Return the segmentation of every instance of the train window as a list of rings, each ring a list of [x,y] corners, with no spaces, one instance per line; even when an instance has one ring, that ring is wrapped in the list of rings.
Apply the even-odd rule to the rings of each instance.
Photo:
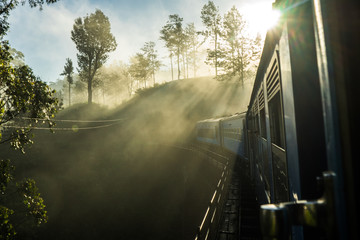
[[[260,116],[261,132],[261,136],[266,139],[266,124],[265,115],[265,111],[264,107],[261,111],[260,109]]]
[[[201,128],[199,129],[198,130],[198,136],[201,137],[205,138],[214,139],[215,134],[216,134],[214,130],[215,129],[211,129]]]
[[[270,129],[271,135],[271,142],[284,149],[285,147],[284,131],[284,127],[282,110],[281,97],[280,92],[279,90],[269,102],[268,106],[269,106]]]

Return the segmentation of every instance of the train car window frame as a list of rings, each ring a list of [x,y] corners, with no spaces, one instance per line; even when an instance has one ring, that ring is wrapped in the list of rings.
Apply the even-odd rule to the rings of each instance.
[[[267,133],[266,120],[265,105],[264,90],[262,85],[259,91],[258,98],[259,107],[260,123],[260,136],[265,140],[267,140]]]
[[[270,130],[271,142],[277,146],[283,149],[285,149],[285,135],[284,128],[283,111],[282,100],[281,102],[282,96],[281,91],[278,91],[268,103],[269,110]]]
[[[285,133],[284,116],[282,98],[282,94],[280,80],[281,82],[280,75],[280,71],[279,60],[277,56],[276,51],[267,74],[266,79],[267,96],[267,100],[269,115],[270,135],[271,143],[284,150],[285,150]]]

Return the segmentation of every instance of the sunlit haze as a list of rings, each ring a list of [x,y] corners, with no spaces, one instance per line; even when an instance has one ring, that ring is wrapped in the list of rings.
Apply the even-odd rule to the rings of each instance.
[[[170,14],[178,14],[184,19],[183,24],[194,22],[197,30],[204,30],[201,20],[201,8],[209,1],[205,0],[198,1],[188,0],[161,0],[151,1],[146,0],[124,1],[109,0],[105,1],[95,0],[81,0],[77,1],[67,0],[61,0],[49,6],[44,6],[43,10],[32,9],[27,6],[18,6],[10,15],[10,31],[6,37],[9,41],[11,46],[24,53],[26,64],[33,68],[35,74],[39,76],[46,82],[53,82],[60,78],[66,58],[71,58],[76,64],[76,48],[70,37],[73,24],[76,18],[85,16],[100,8],[109,19],[111,24],[111,31],[115,37],[118,45],[117,49],[111,54],[107,64],[120,61],[127,63],[130,57],[136,54],[147,41],[155,41],[160,58],[164,65],[162,69],[169,69],[169,63],[164,43],[159,38],[161,29],[166,23]],[[250,33],[254,35],[259,32],[264,37],[267,29],[273,21],[271,14],[271,3],[275,0],[214,0],[215,5],[219,7],[222,16],[235,5],[248,21]],[[204,71],[198,75],[205,75],[210,73]]]

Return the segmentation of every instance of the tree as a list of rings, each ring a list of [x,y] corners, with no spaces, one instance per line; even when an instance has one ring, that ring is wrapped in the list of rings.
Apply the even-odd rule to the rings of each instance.
[[[146,42],[143,48],[141,48],[142,51],[144,56],[148,59],[149,65],[149,70],[151,73],[153,80],[153,84],[155,87],[155,72],[159,70],[161,65],[161,63],[157,58],[157,52],[155,49],[155,43],[151,41],[150,42]]]
[[[222,56],[220,63],[226,73],[223,77],[228,78],[228,77],[239,76],[239,80],[243,85],[246,70],[251,63],[257,59],[260,53],[260,43],[261,39],[259,35],[254,39],[250,37],[247,31],[247,23],[234,5],[229,12],[224,15],[223,28],[223,33],[222,33],[225,43],[221,48]]]
[[[71,32],[71,38],[74,42],[79,53],[77,55],[79,69],[78,70],[82,80],[87,83],[88,91],[88,103],[92,104],[93,79],[98,69],[105,63],[108,58],[108,53],[115,50],[117,45],[114,37],[110,31],[110,23],[107,17],[99,10],[98,10],[83,19],[79,18],[75,20],[75,23]]]
[[[172,66],[172,55],[176,55],[177,59],[178,71],[178,79],[180,79],[180,58],[183,42],[184,35],[182,25],[183,18],[179,17],[179,15],[175,14],[173,15],[169,15],[169,19],[166,24],[159,33],[161,34],[160,39],[164,41],[166,46],[170,52],[171,64]]]
[[[218,42],[221,31],[221,17],[219,13],[219,8],[214,5],[213,1],[208,1],[208,3],[203,6],[201,13],[201,18],[203,23],[207,29],[205,33],[205,35],[209,37],[209,35],[214,42],[214,51],[208,50],[208,59],[213,61],[213,63],[215,67],[215,72],[216,78],[218,75],[218,61],[219,55],[218,46]]]
[[[151,67],[149,59],[143,54],[142,53],[138,53],[130,59],[130,63],[129,72],[132,77],[140,82],[143,82],[145,85],[145,89],[146,87],[146,82],[149,77],[151,73]]]
[[[73,79],[72,75],[74,71],[74,69],[73,64],[71,59],[67,58],[66,61],[63,72],[60,75],[66,76],[66,79],[68,83],[69,87],[68,92],[69,90],[69,107],[71,104],[71,84],[73,84]]]
[[[21,1],[13,0],[8,1],[0,0],[0,143],[4,143],[9,142],[13,148],[20,149],[24,154],[25,146],[32,143],[31,136],[31,130],[34,126],[34,121],[40,118],[47,122],[49,127],[53,126],[51,119],[56,111],[57,105],[57,101],[54,97],[54,92],[32,72],[31,68],[23,63],[23,55],[18,52],[11,49],[8,42],[3,40],[9,27],[7,20],[10,13],[19,3],[25,4],[25,0]],[[36,226],[46,222],[47,216],[44,203],[39,193],[34,180],[30,179],[25,179],[19,182],[14,183],[16,179],[13,174],[14,168],[11,164],[10,160],[4,160],[0,159],[0,239],[13,239],[18,230],[18,225],[27,226],[31,226],[23,221],[32,218]],[[31,7],[41,7],[45,3],[53,3],[57,0],[29,0],[28,2]],[[13,61],[20,60],[20,62]]]
[[[198,56],[197,58],[198,49],[202,44],[204,42],[200,42],[199,39],[199,34],[196,30],[194,23],[189,23],[191,24],[187,24],[187,26],[185,29],[185,33],[187,41],[185,42],[188,44],[188,48],[189,52],[187,55],[187,64],[191,63],[193,67],[193,76],[196,77],[197,66],[197,62]]]
[[[20,2],[23,6],[27,1],[31,8],[35,7],[39,7],[41,11],[42,5],[46,3],[49,4],[57,2],[59,0],[27,0],[29,1],[23,0],[0,0],[0,36],[4,36],[9,28],[9,24],[7,20],[9,16],[11,10],[15,9]]]

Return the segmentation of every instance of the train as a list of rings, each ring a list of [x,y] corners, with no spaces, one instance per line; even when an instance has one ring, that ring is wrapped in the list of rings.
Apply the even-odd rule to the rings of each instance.
[[[227,151],[235,155],[245,158],[247,154],[246,153],[247,148],[246,145],[246,138],[244,132],[245,119],[246,115],[245,113],[237,114],[231,116],[220,118],[203,120],[196,123],[196,137],[197,141],[202,143],[209,144],[216,147]]]
[[[261,230],[264,239],[360,239],[359,232],[359,162],[356,140],[360,133],[357,127],[359,110],[357,96],[360,89],[358,79],[359,69],[357,61],[359,52],[359,7],[355,0],[336,1],[332,0],[278,0],[273,3],[273,7],[282,13],[279,23],[267,32],[249,103],[246,112],[232,116],[203,120],[196,123],[196,138],[199,143],[210,145],[234,154],[241,161],[246,162],[249,167],[244,169],[244,173],[249,174],[256,190],[259,205]]]

